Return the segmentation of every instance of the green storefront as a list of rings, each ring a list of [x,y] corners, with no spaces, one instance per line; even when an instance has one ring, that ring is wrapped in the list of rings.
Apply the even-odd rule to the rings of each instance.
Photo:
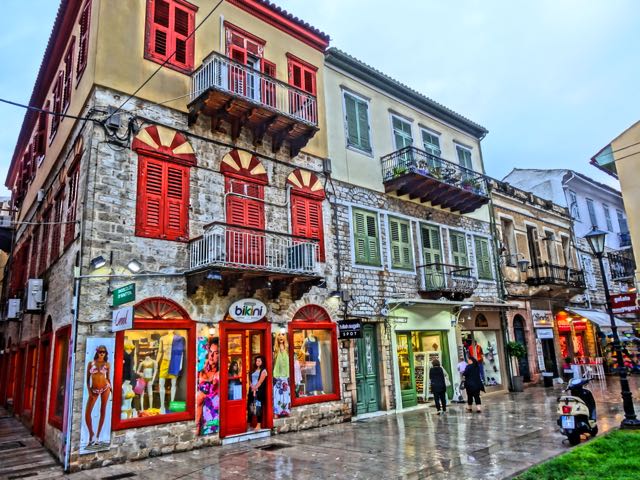
[[[394,375],[396,379],[396,404],[398,408],[408,408],[428,401],[432,396],[429,390],[428,374],[432,359],[438,359],[447,372],[452,383],[456,381],[455,367],[458,355],[454,322],[455,316],[451,310],[460,304],[456,302],[450,302],[422,300],[400,303],[394,309],[391,320],[394,330],[392,337],[392,349],[394,353]],[[453,398],[453,387],[448,387],[448,397]]]

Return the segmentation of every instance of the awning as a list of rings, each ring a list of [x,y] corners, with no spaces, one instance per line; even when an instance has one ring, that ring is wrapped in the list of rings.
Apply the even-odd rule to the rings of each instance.
[[[577,309],[566,307],[565,309],[573,314],[581,316],[589,320],[602,329],[611,329],[611,325],[609,316],[607,312],[592,310]],[[621,330],[632,330],[632,326],[618,317],[615,317],[616,326]]]

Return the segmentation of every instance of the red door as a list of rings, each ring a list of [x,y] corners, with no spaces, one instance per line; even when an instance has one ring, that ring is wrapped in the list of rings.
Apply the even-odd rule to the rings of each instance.
[[[51,340],[51,334],[47,334],[41,338],[39,351],[40,355],[38,361],[36,390],[35,415],[33,426],[33,434],[42,441],[44,440],[45,424],[47,401],[50,382]]]
[[[269,331],[270,326],[266,321],[253,324],[245,324],[229,321],[220,324],[221,371],[220,376],[221,381],[220,424],[220,438],[247,432],[249,428],[247,398],[250,374],[256,355],[262,355],[265,359],[265,367],[268,373],[272,371],[271,362],[271,337]],[[269,373],[267,380],[267,397],[263,410],[262,428],[272,428],[272,381]]]
[[[265,265],[266,254],[265,250],[263,189],[261,185],[232,178],[227,178],[227,224],[244,228],[238,228],[228,227],[226,238],[227,258],[229,262],[240,267],[253,267]]]

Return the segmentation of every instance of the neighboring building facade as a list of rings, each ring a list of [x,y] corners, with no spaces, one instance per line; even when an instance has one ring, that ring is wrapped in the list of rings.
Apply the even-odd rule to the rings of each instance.
[[[525,382],[536,381],[543,372],[553,373],[556,377],[562,373],[561,368],[564,357],[590,357],[598,355],[597,342],[591,322],[578,320],[570,322],[566,321],[565,309],[577,301],[582,302],[585,285],[584,277],[572,238],[572,221],[568,209],[500,181],[490,180],[492,202],[497,227],[501,269],[507,300],[519,307],[508,311],[510,337],[526,346],[527,355],[519,360],[519,371]]]
[[[363,321],[363,338],[357,341],[351,375],[357,413],[406,408],[427,400],[430,395],[427,378],[431,359],[438,357],[455,385],[460,380],[455,368],[460,354],[469,355],[469,343],[476,340],[483,350],[487,383],[490,389],[503,389],[508,385],[503,352],[503,335],[500,311],[505,307],[498,297],[496,265],[480,142],[487,132],[484,128],[438,104],[341,51],[331,47],[326,54],[325,93],[327,99],[329,152],[332,168],[332,191],[335,195],[339,262],[339,293],[345,300],[345,317]]]
[[[513,186],[529,192],[568,209],[573,223],[573,239],[584,275],[586,286],[583,299],[573,299],[582,306],[572,305],[578,309],[568,313],[567,318],[588,318],[599,328],[599,346],[603,347],[599,356],[605,354],[606,336],[610,331],[608,316],[604,313],[606,306],[602,277],[597,260],[592,254],[588,243],[584,237],[594,226],[609,233],[606,239],[605,273],[611,294],[627,292],[632,285],[633,273],[633,262],[632,249],[625,210],[620,192],[573,170],[553,170],[515,169],[502,180]],[[630,325],[623,320],[634,320],[635,315],[622,315],[623,319],[620,324],[623,330],[630,329]]]
[[[25,118],[7,179],[19,222],[13,248],[10,279],[5,298],[22,300],[21,313],[1,326],[8,345],[1,358],[0,398],[69,469],[76,470],[224,442],[344,421],[351,416],[349,341],[337,341],[338,302],[327,295],[336,286],[336,252],[331,229],[332,209],[325,193],[327,161],[323,64],[329,37],[265,0],[228,0],[214,10],[213,2],[177,0],[131,2],[124,11],[117,0],[62,0],[30,105],[83,118],[79,120],[29,111]],[[256,403],[249,398],[248,377],[259,354],[269,375]],[[254,435],[248,405],[262,412],[261,431]],[[158,68],[156,76],[133,97],[129,98]]]

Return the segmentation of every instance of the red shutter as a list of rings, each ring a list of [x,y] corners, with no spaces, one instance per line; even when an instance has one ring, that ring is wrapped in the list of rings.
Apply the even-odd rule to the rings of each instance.
[[[165,222],[165,232],[167,240],[188,240],[188,213],[189,191],[189,168],[185,166],[166,164],[166,195],[164,195],[166,203],[165,213],[166,217]]]
[[[188,39],[193,23],[190,12],[182,8],[176,6],[174,9],[174,22],[173,26],[175,54],[173,58],[176,62],[190,68],[193,63],[191,56],[193,49],[189,49],[189,44],[192,39]]]
[[[39,257],[39,261],[38,276],[41,276],[47,267],[48,255],[49,237],[50,227],[49,223],[51,219],[51,207],[48,207],[44,214],[42,218],[42,236],[40,253]]]
[[[53,112],[57,113],[61,113],[62,103],[62,91],[63,73],[59,71],[53,90]],[[51,128],[51,137],[55,136],[58,126],[61,117],[57,115],[52,115]]]
[[[276,86],[275,82],[276,74],[276,65],[271,62],[264,59],[261,59],[261,64],[262,72],[266,75],[275,80],[273,82],[269,79],[262,79],[262,98],[264,103],[272,107],[276,107]]]
[[[35,149],[38,157],[44,156],[46,152],[47,125],[48,114],[44,112],[40,112],[39,115],[36,138],[35,143]],[[45,111],[48,111],[50,107],[50,103],[51,102],[47,101],[44,108]]]
[[[320,261],[324,261],[324,249],[323,226],[322,205],[321,201],[300,196],[295,194],[291,196],[292,219],[292,234],[298,236],[318,240],[319,244],[319,253]]]
[[[70,45],[65,56],[64,67],[65,65],[64,74],[64,88],[63,95],[62,110],[66,112],[70,103],[72,88],[73,55],[75,44],[75,36],[71,41]]]
[[[163,193],[163,162],[153,159],[145,157],[140,157],[140,164],[138,188],[137,211],[137,227],[136,235],[155,238],[163,238],[163,217],[162,213]]]
[[[161,57],[165,57],[169,55],[168,48],[170,41],[170,32],[169,28],[170,24],[170,6],[168,2],[164,0],[154,0],[153,19],[151,27],[151,32],[152,52]]]
[[[246,81],[246,74],[244,68],[232,64],[230,67],[230,90],[240,94],[245,95]],[[247,53],[245,49],[232,44],[229,48],[229,55],[232,60],[242,65],[246,65],[247,61]]]
[[[91,8],[91,0],[88,0],[81,14],[79,24],[80,24],[79,47],[77,65],[77,79],[79,80],[87,64],[88,54],[88,48],[89,32]]]
[[[264,230],[264,204],[261,200],[263,196],[263,186],[235,179],[226,178],[226,191],[253,197],[257,200],[231,195],[227,196],[227,223],[258,230]],[[227,235],[227,255],[231,262],[253,265],[265,265],[265,239],[259,232],[248,230],[236,230],[230,229]]]
[[[62,186],[55,198],[53,220],[54,223],[51,227],[52,235],[51,244],[50,263],[54,262],[58,257],[60,253],[60,244],[62,215],[64,198],[64,186]]]
[[[76,218],[78,183],[79,179],[79,164],[78,162],[69,175],[69,188],[67,206],[66,224],[65,226],[64,245],[65,249],[75,238],[76,226],[75,222]]]
[[[167,63],[187,70],[193,68],[194,38],[189,36],[195,27],[195,9],[189,9],[183,2],[179,3],[174,0],[153,0],[149,3],[151,12],[148,21],[149,38],[147,52],[151,58],[163,62],[169,59]]]
[[[29,262],[29,269],[28,278],[36,278],[37,274],[37,258],[39,242],[40,226],[36,224],[33,231],[33,238],[32,249]]]

